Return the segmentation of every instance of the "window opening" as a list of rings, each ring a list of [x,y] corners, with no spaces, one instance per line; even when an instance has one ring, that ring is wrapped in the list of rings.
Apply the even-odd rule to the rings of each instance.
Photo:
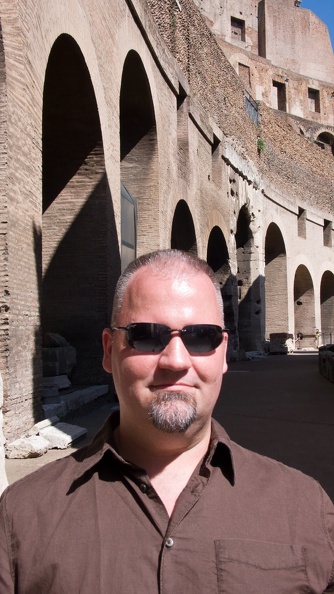
[[[285,84],[278,81],[273,80],[273,108],[282,111],[286,111],[286,86]]]
[[[234,17],[231,17],[231,35],[232,39],[236,39],[240,41],[245,41],[245,21]]]
[[[332,247],[332,221],[326,220],[324,220],[323,235],[323,243],[325,247]]]
[[[312,112],[320,113],[320,94],[319,90],[318,90],[310,88],[308,90],[308,95],[309,111]]]
[[[298,209],[298,236],[304,238],[306,238],[306,218],[307,214],[306,210],[300,207]]]

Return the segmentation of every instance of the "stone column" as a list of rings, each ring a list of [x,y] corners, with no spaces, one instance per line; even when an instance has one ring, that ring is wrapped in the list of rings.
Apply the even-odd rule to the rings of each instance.
[[[5,441],[3,433],[3,415],[2,411],[3,401],[3,386],[2,377],[0,373],[0,494],[5,489],[8,484],[5,469],[5,458],[4,443]]]

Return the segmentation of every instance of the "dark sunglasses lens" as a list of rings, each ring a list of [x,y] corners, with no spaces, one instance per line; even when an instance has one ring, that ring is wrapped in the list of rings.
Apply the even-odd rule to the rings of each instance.
[[[182,335],[182,339],[189,352],[194,353],[207,353],[216,349],[222,343],[223,332],[221,327],[215,325],[205,324],[200,324],[196,325],[186,326],[183,330]]]
[[[137,323],[129,325],[127,335],[129,344],[134,348],[142,352],[158,352],[164,349],[164,345],[161,339],[161,334],[169,328],[162,325],[151,323]]]
[[[163,350],[171,340],[171,332],[169,327],[161,324],[149,323],[135,323],[128,326],[127,337],[130,346],[142,352],[159,352]],[[208,324],[198,324],[196,325],[189,325],[182,329],[181,334],[182,341],[187,349],[190,353],[209,353],[216,349],[222,342],[223,329],[219,326]]]

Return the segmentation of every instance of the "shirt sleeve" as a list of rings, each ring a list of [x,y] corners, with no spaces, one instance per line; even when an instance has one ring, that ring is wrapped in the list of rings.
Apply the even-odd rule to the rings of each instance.
[[[10,538],[8,532],[8,524],[6,516],[5,497],[6,493],[5,491],[0,500],[0,594],[14,594],[14,583],[11,570],[10,553]]]
[[[328,537],[329,543],[332,553],[332,566],[330,578],[327,589],[326,588],[325,592],[334,592],[334,506],[332,502],[325,492],[322,491],[324,498],[324,503],[323,507],[324,513],[323,512],[324,524],[324,529]]]

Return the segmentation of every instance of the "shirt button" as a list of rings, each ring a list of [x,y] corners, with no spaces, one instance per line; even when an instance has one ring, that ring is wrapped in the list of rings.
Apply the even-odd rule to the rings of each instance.
[[[168,548],[172,547],[174,543],[173,539],[170,537],[166,539],[165,544]]]
[[[147,493],[148,489],[147,485],[145,483],[141,483],[139,486],[139,487],[142,492],[143,493]]]

